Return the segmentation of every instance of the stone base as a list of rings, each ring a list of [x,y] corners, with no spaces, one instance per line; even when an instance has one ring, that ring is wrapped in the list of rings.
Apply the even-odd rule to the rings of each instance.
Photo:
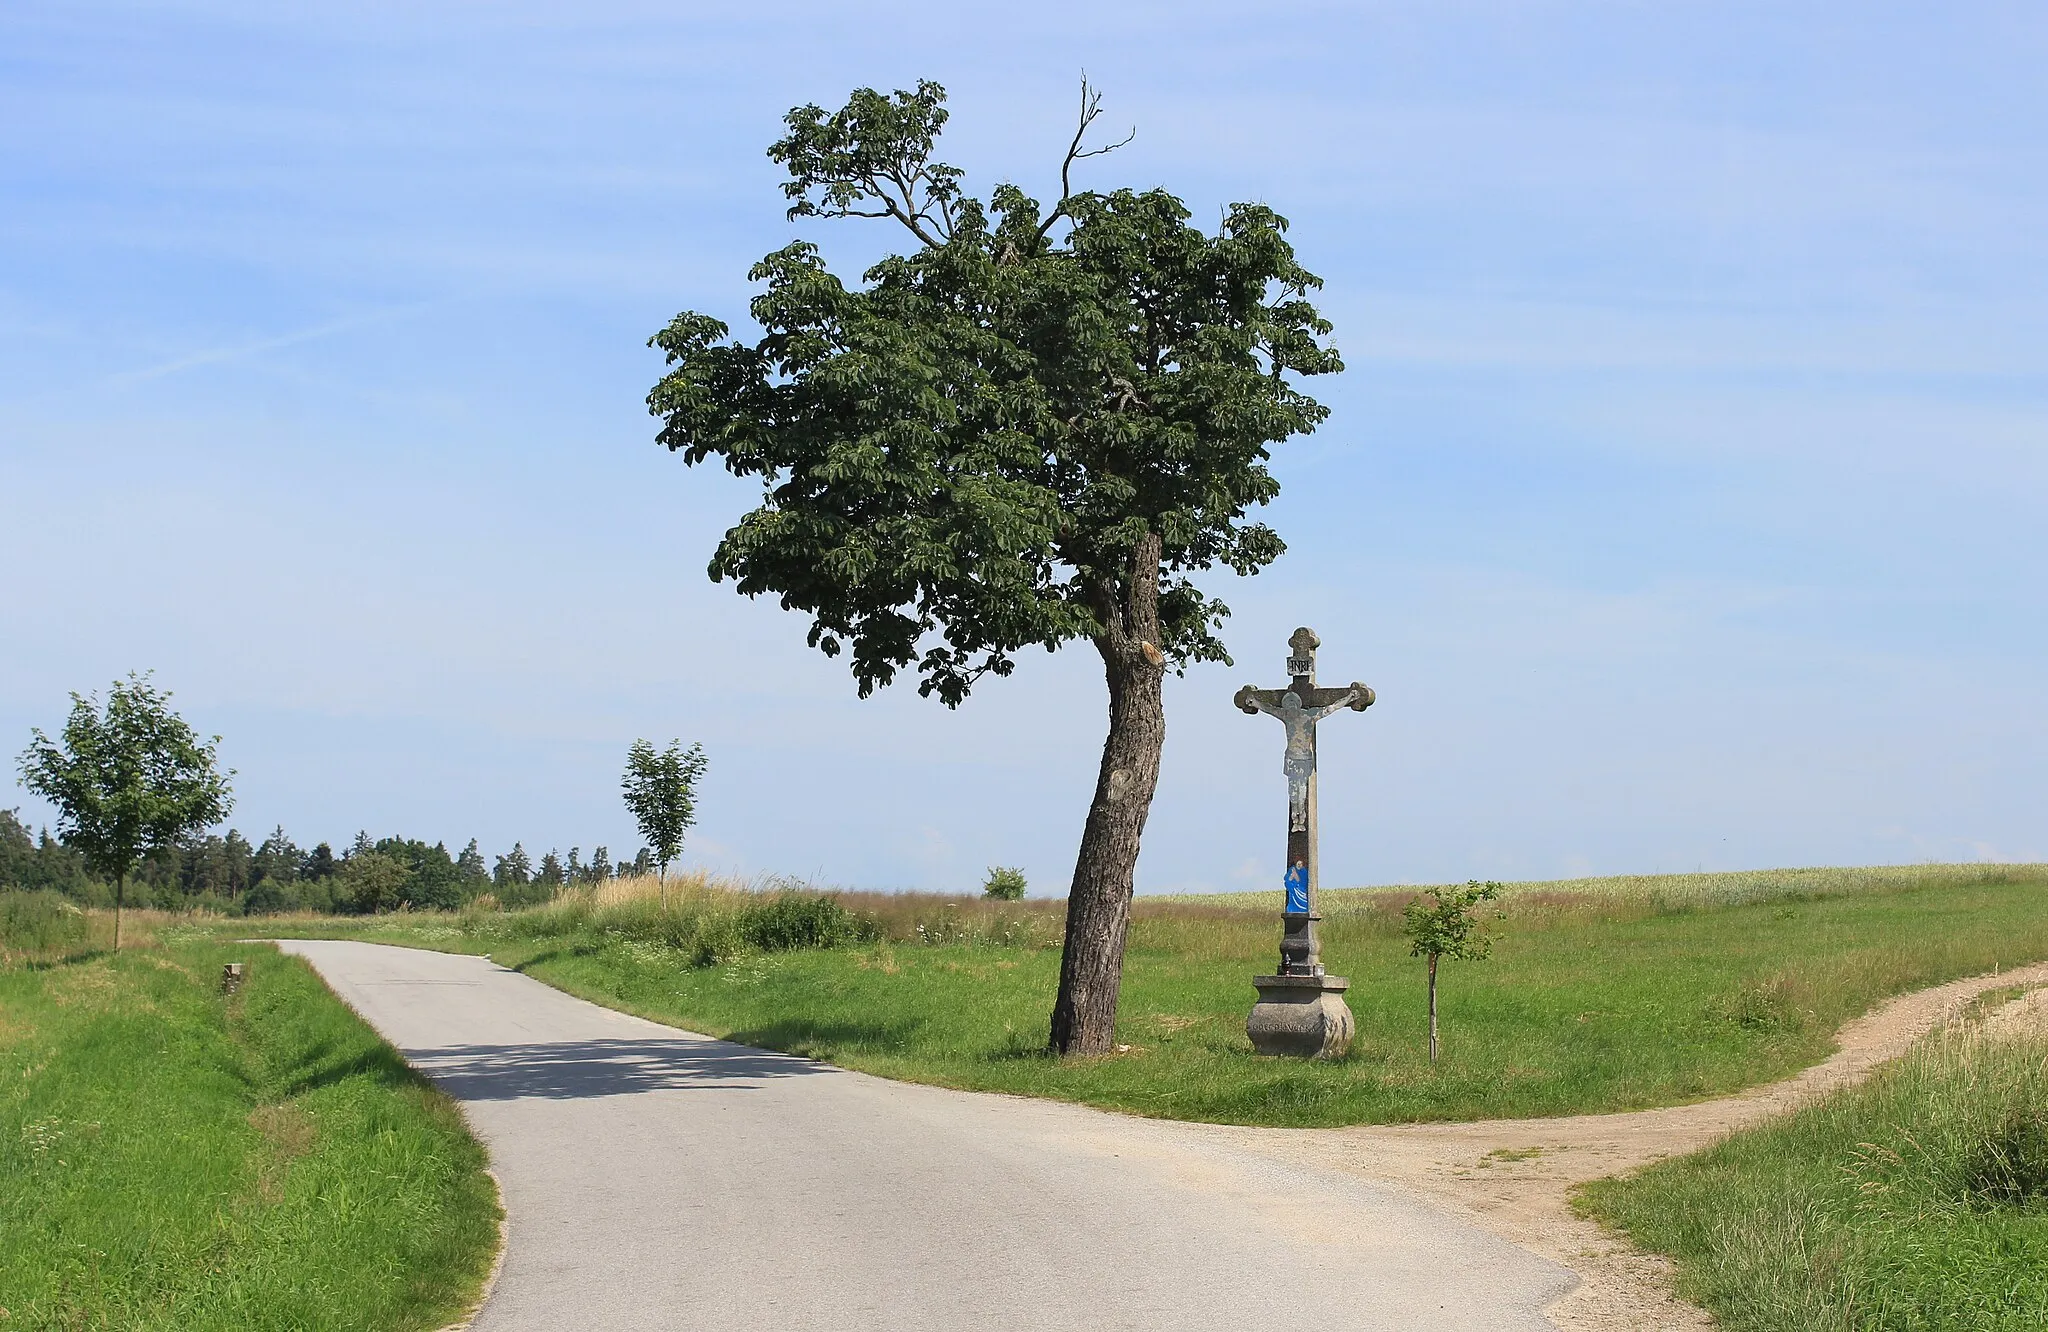
[[[1260,996],[1247,1021],[1247,1034],[1257,1054],[1336,1059],[1347,1051],[1355,1033],[1355,1021],[1341,993],[1349,988],[1347,978],[1326,975],[1312,976],[1267,975],[1252,978]]]

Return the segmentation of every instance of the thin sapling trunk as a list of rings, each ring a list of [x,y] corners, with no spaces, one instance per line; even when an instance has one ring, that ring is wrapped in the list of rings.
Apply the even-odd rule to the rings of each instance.
[[[1481,904],[1498,900],[1503,889],[1499,883],[1472,881],[1462,889],[1432,888],[1416,896],[1403,909],[1404,931],[1412,942],[1410,955],[1427,959],[1430,1060],[1434,1067],[1439,1056],[1437,984],[1440,959],[1476,961],[1488,957],[1494,940],[1482,931],[1474,909]]]
[[[1439,955],[1432,953],[1427,958],[1428,988],[1429,1040],[1430,1059],[1433,1066],[1438,1062],[1439,1050],[1437,987],[1437,975]]]

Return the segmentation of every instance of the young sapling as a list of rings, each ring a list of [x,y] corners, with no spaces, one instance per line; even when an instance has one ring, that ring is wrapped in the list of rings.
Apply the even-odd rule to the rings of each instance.
[[[1490,954],[1493,938],[1482,931],[1478,908],[1481,904],[1496,901],[1503,891],[1500,883],[1472,881],[1463,888],[1432,888],[1416,896],[1404,909],[1404,932],[1411,942],[1411,956],[1426,957],[1428,984],[1429,1049],[1432,1066],[1439,1058],[1438,993],[1438,969],[1440,959],[1482,961]],[[1493,919],[1504,919],[1504,912],[1491,912]]]

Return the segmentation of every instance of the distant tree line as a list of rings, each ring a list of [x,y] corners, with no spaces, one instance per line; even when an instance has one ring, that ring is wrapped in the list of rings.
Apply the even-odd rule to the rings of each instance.
[[[188,839],[144,856],[129,882],[130,901],[163,909],[198,907],[255,915],[300,910],[365,914],[400,909],[455,909],[488,894],[507,907],[550,901],[564,886],[596,883],[621,875],[654,873],[655,859],[645,847],[630,861],[613,862],[606,847],[598,846],[586,862],[576,846],[564,857],[551,848],[536,864],[520,842],[488,864],[475,838],[453,856],[444,844],[394,836],[374,840],[362,832],[338,855],[326,841],[303,850],[279,826],[257,846],[236,830]],[[86,905],[110,905],[113,889],[90,873],[82,856],[44,830],[33,834],[14,810],[0,809],[0,889],[51,889]]]

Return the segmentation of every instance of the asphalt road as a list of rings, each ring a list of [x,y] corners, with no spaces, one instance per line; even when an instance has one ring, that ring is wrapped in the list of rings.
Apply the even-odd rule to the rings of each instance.
[[[286,941],[279,946],[308,959],[341,997],[460,1102],[492,1157],[509,1217],[508,1251],[474,1331],[741,1328],[964,1332],[971,1329],[1316,1329],[1469,1329],[1496,1332],[1551,1328],[1539,1310],[1573,1284],[1569,1272],[1388,1187],[1251,1153],[1195,1126],[1142,1120],[1062,1104],[901,1084],[669,1028],[577,1000],[485,959],[350,942]]]

